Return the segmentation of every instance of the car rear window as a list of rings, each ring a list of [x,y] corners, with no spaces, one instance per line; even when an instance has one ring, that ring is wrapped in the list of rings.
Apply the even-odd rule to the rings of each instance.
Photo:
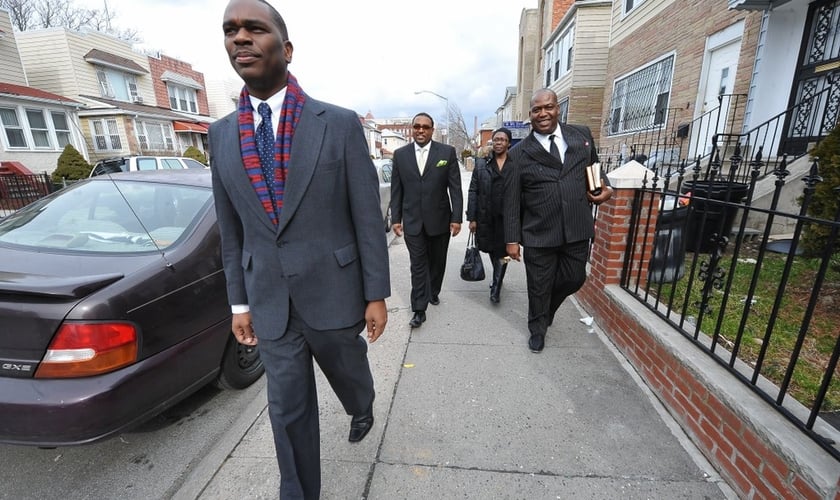
[[[51,196],[33,203],[0,221],[0,244],[8,244],[36,249],[58,249],[69,252],[91,253],[142,253],[166,248],[178,242],[200,218],[212,195],[209,188],[148,182],[92,180],[74,185]]]

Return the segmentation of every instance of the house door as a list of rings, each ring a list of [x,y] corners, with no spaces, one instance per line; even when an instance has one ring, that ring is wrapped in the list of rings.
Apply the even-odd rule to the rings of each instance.
[[[706,119],[699,123],[698,135],[692,143],[697,145],[697,151],[692,156],[700,155],[705,156],[711,153],[712,147],[712,137],[718,132],[728,132],[726,125],[728,121],[730,109],[730,103],[728,97],[732,92],[741,46],[740,39],[713,49],[708,54],[708,70],[706,74],[704,97],[699,116],[709,113]]]
[[[785,119],[786,141],[780,147],[780,153],[801,154],[806,153],[809,143],[815,142],[829,133],[837,123],[840,104],[840,34],[840,0],[819,0],[809,6],[799,63],[795,74],[789,106],[794,111]]]

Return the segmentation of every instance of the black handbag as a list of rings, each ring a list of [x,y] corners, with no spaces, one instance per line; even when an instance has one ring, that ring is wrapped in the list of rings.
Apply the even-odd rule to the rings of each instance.
[[[483,263],[479,249],[475,246],[474,239],[474,233],[470,233],[468,240],[463,264],[462,264],[460,273],[463,280],[468,281],[481,281],[485,279],[485,273]]]

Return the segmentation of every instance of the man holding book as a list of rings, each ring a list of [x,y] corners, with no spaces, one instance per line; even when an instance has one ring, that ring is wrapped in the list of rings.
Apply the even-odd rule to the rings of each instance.
[[[598,161],[594,140],[588,127],[558,123],[559,109],[556,93],[549,89],[540,89],[535,92],[530,101],[530,117],[532,132],[509,152],[512,170],[505,180],[504,213],[507,255],[518,261],[524,257],[529,305],[528,316],[529,348],[534,353],[543,351],[546,332],[562,302],[585,283],[589,242],[594,235],[594,222],[591,206],[611,199],[613,191],[607,178],[593,167]],[[594,182],[597,174],[601,185]],[[593,182],[587,182],[588,173]],[[520,245],[525,248],[520,255]]]

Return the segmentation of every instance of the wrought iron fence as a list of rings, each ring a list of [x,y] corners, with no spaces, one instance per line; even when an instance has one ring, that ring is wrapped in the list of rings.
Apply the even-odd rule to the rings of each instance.
[[[14,211],[53,192],[54,188],[48,175],[44,173],[42,174],[31,174],[27,175],[19,174],[6,174],[0,175],[0,214],[6,214]]]
[[[829,424],[831,418],[840,417],[840,376],[838,372],[840,344],[840,246],[840,187],[836,191],[838,209],[833,221],[807,216],[816,185],[821,181],[816,161],[807,175],[798,214],[779,210],[781,193],[788,173],[782,161],[772,173],[777,183],[768,209],[751,204],[756,183],[766,165],[755,158],[750,164],[748,183],[704,184],[704,178],[684,165],[659,177],[658,173],[637,192],[633,209],[621,286],[692,342],[840,461],[839,429]],[[771,229],[779,219],[791,219],[796,230],[783,239],[774,239]]]

